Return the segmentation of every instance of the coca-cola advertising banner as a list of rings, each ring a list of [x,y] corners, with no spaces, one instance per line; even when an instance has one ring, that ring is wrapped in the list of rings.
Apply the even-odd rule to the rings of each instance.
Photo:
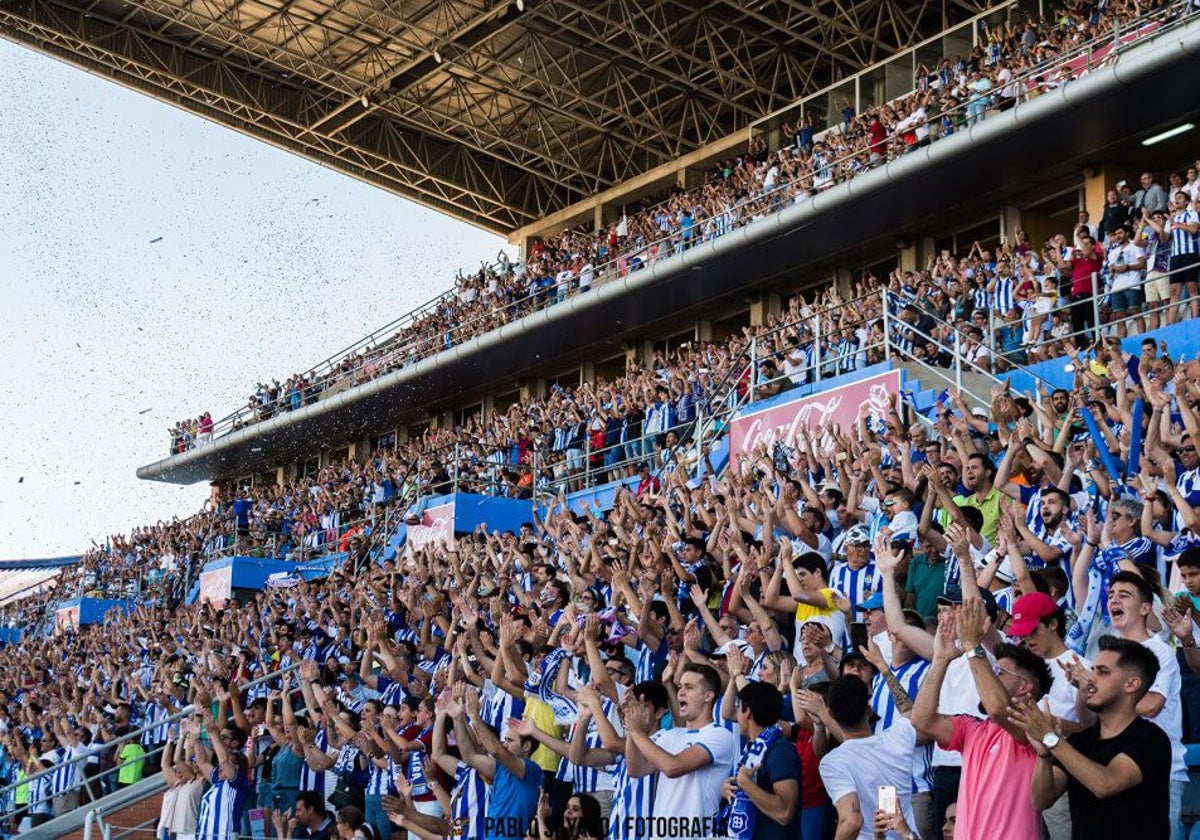
[[[900,371],[889,371],[735,418],[730,425],[730,449],[731,461],[766,444],[769,453],[779,441],[789,447],[794,445],[797,431],[802,428],[811,430],[827,423],[837,423],[844,432],[852,427],[857,420],[860,405],[866,404],[870,406],[872,416],[885,419],[892,406],[892,397],[900,392]]]
[[[455,502],[440,505],[423,511],[421,524],[407,526],[407,552],[410,557],[414,551],[429,545],[439,546],[445,549],[453,549],[455,542]]]
[[[208,603],[215,608],[221,608],[227,600],[232,597],[232,578],[233,568],[231,564],[212,571],[202,572],[200,576],[200,587],[198,601],[202,604]]]

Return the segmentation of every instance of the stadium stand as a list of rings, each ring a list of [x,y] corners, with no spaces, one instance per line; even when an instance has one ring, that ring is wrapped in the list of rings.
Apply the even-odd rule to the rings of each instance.
[[[967,55],[945,56],[917,77],[914,92],[860,114],[851,113],[842,126],[817,134],[787,122],[782,129],[788,144],[770,153],[761,140],[744,155],[717,164],[703,186],[645,206],[596,232],[571,231],[533,245],[527,261],[484,266],[474,275],[459,277],[453,289],[372,334],[341,355],[283,380],[258,384],[245,407],[215,422],[207,411],[195,420],[181,421],[170,431],[170,453],[181,452],[252,423],[317,402],[325,394],[336,393],[416,362],[539,309],[553,305],[724,234],[986,119],[987,112],[1003,111],[1066,84],[1103,65],[1119,44],[1132,43],[1178,15],[1179,6],[1162,1],[1146,4],[1063,8],[1060,15],[988,32],[987,40]],[[1113,27],[1124,34],[1113,41]]]
[[[1086,218],[1036,244],[1020,231],[1009,241],[932,255],[925,266],[791,296],[782,310],[721,340],[687,342],[616,375],[520,400],[503,411],[320,467],[281,484],[225,482],[198,515],[113,537],[58,574],[56,589],[3,605],[6,624],[26,631],[0,649],[0,742],[7,830],[42,837],[95,825],[110,803],[163,793],[158,819],[119,827],[175,836],[500,838],[799,837],[1186,837],[1196,819],[1191,750],[1200,740],[1200,513],[1200,360],[1196,317],[1200,182],[1193,167],[1161,187],[1149,172],[1136,192],[1118,184],[1095,230]],[[605,271],[634,271],[656,241],[669,253],[721,231],[720,208],[737,207],[736,225],[888,158],[1082,73],[1071,52],[1116,17],[1132,36],[1171,24],[1180,7],[1119,5],[1070,9],[1040,25],[997,33],[977,55],[936,64],[909,96],[819,139],[796,127],[796,150],[746,156],[696,193],[681,193],[593,236],[572,232],[519,264],[486,269],[389,332],[396,339],[258,390],[247,412],[180,424],[170,446],[176,454],[234,426],[288,411],[602,282]],[[526,503],[529,521],[511,528],[457,528],[441,542],[414,539],[436,499],[466,495]],[[295,561],[294,571],[223,599],[203,597],[204,570],[230,558]],[[63,596],[120,605],[101,622],[63,616]]]

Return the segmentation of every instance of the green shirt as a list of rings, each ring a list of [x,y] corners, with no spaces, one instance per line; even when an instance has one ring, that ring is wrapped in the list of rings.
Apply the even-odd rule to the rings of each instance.
[[[141,780],[143,773],[145,751],[139,742],[129,742],[120,750],[117,764],[122,765],[118,771],[117,778],[118,784],[127,785]]]
[[[981,501],[974,492],[964,496],[955,496],[954,501],[960,507],[971,507],[980,510],[983,517],[983,526],[981,532],[991,545],[996,545],[1000,513],[1001,500],[1005,496],[998,488],[994,487]]]
[[[922,616],[933,615],[937,610],[936,598],[943,593],[946,565],[945,557],[941,555],[933,565],[928,562],[928,552],[915,555],[909,566],[905,591],[914,595],[914,609]]]

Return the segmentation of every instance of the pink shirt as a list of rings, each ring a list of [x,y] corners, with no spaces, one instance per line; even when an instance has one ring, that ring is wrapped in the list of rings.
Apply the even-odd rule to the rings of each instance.
[[[1037,759],[1035,751],[1025,741],[1018,741],[992,721],[959,715],[953,717],[952,735],[948,743],[938,744],[944,749],[961,752],[963,757],[955,836],[956,840],[1038,840],[1041,836],[1041,820],[1031,801],[1030,786]]]

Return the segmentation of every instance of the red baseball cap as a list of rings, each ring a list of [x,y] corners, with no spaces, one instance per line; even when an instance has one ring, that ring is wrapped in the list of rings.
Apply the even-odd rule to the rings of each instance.
[[[1042,619],[1056,614],[1059,610],[1059,606],[1051,596],[1040,592],[1035,592],[1024,595],[1017,599],[1013,606],[1012,617],[1012,622],[1005,632],[1010,636],[1027,636],[1034,632]]]

